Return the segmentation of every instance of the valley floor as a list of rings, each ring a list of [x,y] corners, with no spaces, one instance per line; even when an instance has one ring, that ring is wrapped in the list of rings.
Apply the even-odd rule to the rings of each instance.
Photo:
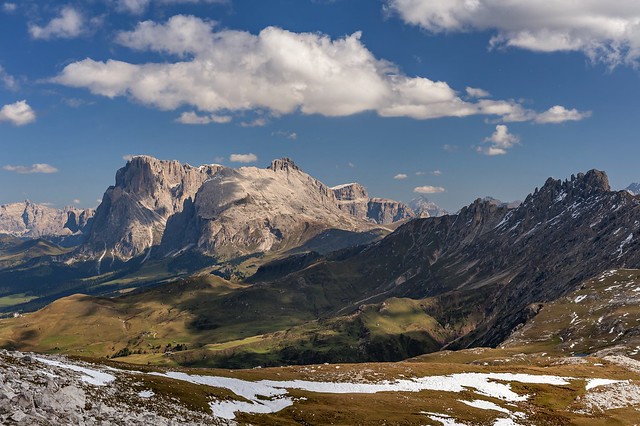
[[[557,357],[519,354],[509,350],[480,348],[464,351],[435,353],[397,363],[331,364],[240,370],[183,369],[140,366],[104,361],[5,351],[0,351],[0,423],[30,425],[85,424],[89,425],[256,424],[297,424],[376,425],[383,424],[424,425],[601,425],[636,424],[640,414],[640,362],[623,356],[591,357]]]

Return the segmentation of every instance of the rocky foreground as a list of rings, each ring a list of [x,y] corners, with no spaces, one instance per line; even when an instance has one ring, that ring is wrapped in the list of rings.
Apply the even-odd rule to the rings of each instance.
[[[152,398],[152,392],[136,391],[129,381],[113,380],[114,376],[84,367],[78,371],[71,370],[55,359],[32,354],[17,352],[0,351],[0,424],[5,425],[155,425],[187,425],[220,424],[215,419],[202,413],[193,412],[178,404],[156,403]]]

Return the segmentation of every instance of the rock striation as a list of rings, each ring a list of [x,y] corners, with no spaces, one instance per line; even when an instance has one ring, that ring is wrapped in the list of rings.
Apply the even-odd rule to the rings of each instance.
[[[0,234],[6,234],[23,238],[41,238],[57,240],[68,237],[82,235],[90,228],[95,211],[91,209],[80,209],[70,206],[60,209],[27,201],[19,203],[0,205]]]

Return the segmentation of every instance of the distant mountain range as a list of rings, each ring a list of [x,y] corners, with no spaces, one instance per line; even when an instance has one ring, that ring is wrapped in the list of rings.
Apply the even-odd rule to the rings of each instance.
[[[111,263],[115,260],[124,261],[140,256],[171,256],[191,250],[219,258],[230,258],[256,253],[289,250],[301,245],[329,228],[357,233],[373,231],[389,232],[375,225],[388,225],[411,218],[444,213],[434,203],[428,204],[429,211],[421,205],[418,215],[404,203],[382,198],[370,198],[363,185],[353,183],[330,188],[305,173],[290,159],[274,160],[267,169],[244,167],[237,169],[216,165],[192,166],[174,161],[165,161],[146,156],[136,156],[116,173],[116,183],[106,191],[97,210],[80,210],[69,207],[61,210],[29,202],[0,206],[0,233],[27,238],[44,238],[57,243],[82,244],[73,256],[83,259],[99,259],[101,263]]]
[[[584,281],[610,269],[640,267],[640,199],[625,191],[611,191],[606,174],[595,169],[563,181],[550,178],[516,207],[493,199],[479,199],[456,214],[409,220],[392,232],[371,221],[369,195],[355,184],[329,188],[299,170],[290,160],[275,160],[268,169],[205,166],[199,169],[139,156],[118,172],[117,182],[105,195],[86,243],[75,252],[58,254],[45,246],[37,253],[52,252],[51,256],[28,256],[20,269],[0,270],[4,294],[36,299],[4,309],[30,309],[72,293],[136,292],[113,299],[76,296],[62,299],[24,320],[17,320],[2,334],[11,348],[46,350],[47,342],[73,342],[59,347],[62,351],[91,350],[94,356],[108,356],[146,350],[159,342],[188,342],[191,349],[171,355],[171,361],[185,365],[240,366],[343,361],[395,360],[441,349],[499,345],[548,304],[579,289]],[[91,335],[98,324],[114,324],[113,334]],[[154,352],[135,359],[156,362],[158,354]],[[396,203],[388,217],[400,217],[401,203]],[[62,319],[52,327],[43,327],[52,315]],[[128,327],[115,326],[126,316]]]
[[[70,206],[63,209],[58,209],[41,204],[26,201],[19,203],[0,205],[0,233],[23,238],[47,238],[55,242],[66,245],[75,245],[82,242],[82,238],[90,229],[95,211],[91,209],[79,209]]]

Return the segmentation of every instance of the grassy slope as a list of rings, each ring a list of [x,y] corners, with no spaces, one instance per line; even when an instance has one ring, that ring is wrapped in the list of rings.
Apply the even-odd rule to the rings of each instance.
[[[631,357],[638,357],[640,353],[640,270],[619,270],[603,274],[587,281],[576,290],[568,295],[542,307],[539,313],[523,327],[515,332],[502,346],[516,348],[529,352],[535,351],[559,354],[589,354],[612,347],[617,347],[617,351]]]

